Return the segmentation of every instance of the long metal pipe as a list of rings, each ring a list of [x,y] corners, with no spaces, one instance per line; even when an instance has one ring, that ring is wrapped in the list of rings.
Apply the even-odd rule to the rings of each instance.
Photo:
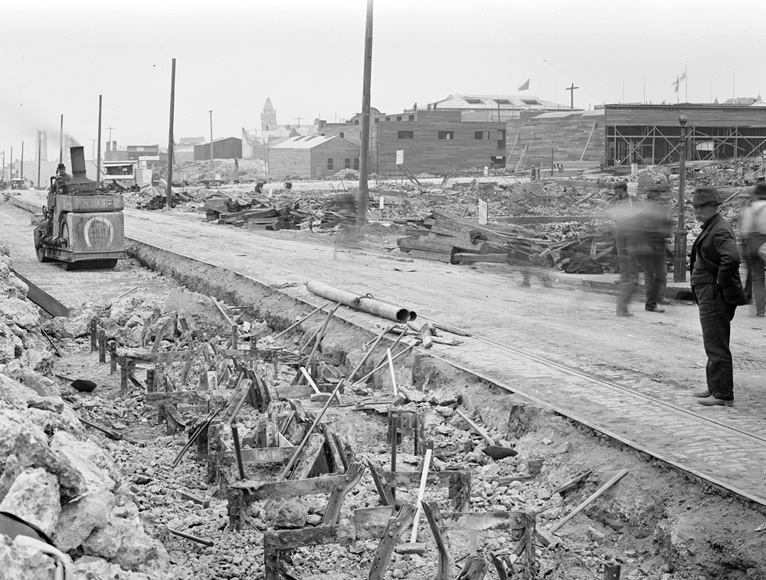
[[[338,289],[322,283],[314,281],[310,281],[307,286],[308,290],[312,293],[330,300],[341,303],[352,308],[391,320],[402,323],[406,322],[410,320],[410,311],[404,308],[350,292]]]

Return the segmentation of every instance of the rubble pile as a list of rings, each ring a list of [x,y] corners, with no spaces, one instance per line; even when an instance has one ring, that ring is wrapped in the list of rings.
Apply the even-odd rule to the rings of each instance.
[[[109,577],[124,580],[144,580],[167,577],[168,555],[162,544],[144,531],[136,506],[111,458],[89,438],[76,413],[60,396],[57,384],[45,375],[51,368],[52,353],[42,333],[42,320],[37,308],[25,300],[27,287],[10,272],[11,262],[6,249],[0,245],[0,457],[4,458],[0,483],[0,510],[37,528],[73,559],[73,578]],[[4,577],[22,580],[53,578],[55,561],[34,547],[27,547],[19,535],[13,542],[5,535],[0,545],[0,558]]]

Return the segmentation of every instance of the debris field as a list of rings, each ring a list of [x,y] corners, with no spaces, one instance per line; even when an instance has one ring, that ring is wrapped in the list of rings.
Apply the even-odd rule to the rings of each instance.
[[[299,313],[259,313],[169,284],[166,293],[137,289],[114,299],[79,305],[68,318],[50,316],[27,300],[28,287],[12,272],[12,255],[0,244],[0,444],[4,465],[0,479],[0,510],[32,522],[72,559],[72,578],[152,579],[157,578],[584,578],[713,578],[714,570],[739,570],[732,578],[760,578],[762,565],[727,552],[717,564],[695,558],[696,541],[679,531],[720,511],[719,503],[691,480],[556,414],[447,367],[427,355],[433,342],[460,348],[461,330],[409,319],[381,319],[374,333],[340,324],[334,314],[343,302],[336,291],[318,308],[303,307]],[[585,253],[607,272],[616,268],[610,230],[601,210],[611,191],[609,181],[599,176],[590,183],[470,183],[430,187],[409,183],[375,188],[383,234],[364,241],[390,252],[457,264],[512,263],[564,270],[574,253]],[[173,211],[197,212],[225,227],[302,230],[313,236],[341,232],[350,215],[338,193],[274,189],[256,194],[248,183],[229,188],[184,187]],[[0,567],[9,578],[55,578],[52,560],[5,537],[0,547]],[[758,165],[708,173],[701,167],[698,180],[738,191],[762,167]],[[665,200],[672,210],[676,176],[648,172],[638,177],[668,187]],[[140,209],[161,210],[158,191],[125,194]],[[474,224],[477,199],[488,201],[493,222],[485,228]],[[503,217],[562,217],[572,220],[502,222]],[[747,508],[734,505],[725,513],[724,528]]]

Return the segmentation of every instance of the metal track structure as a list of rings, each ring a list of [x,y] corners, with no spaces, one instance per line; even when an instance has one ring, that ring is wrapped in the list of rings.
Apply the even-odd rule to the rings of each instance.
[[[640,391],[640,385],[625,386],[502,343],[474,334],[474,339],[485,344],[485,348],[506,353],[502,365],[505,373],[512,372],[523,386],[508,385],[493,373],[479,372],[470,365],[429,353],[434,358],[544,407],[683,472],[766,508],[766,481],[764,477],[766,462],[766,426],[761,434],[750,426],[742,427],[694,412]],[[583,405],[584,392],[588,403]]]

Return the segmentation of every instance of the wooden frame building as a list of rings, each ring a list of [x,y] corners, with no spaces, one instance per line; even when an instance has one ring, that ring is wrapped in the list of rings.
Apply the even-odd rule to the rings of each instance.
[[[271,177],[282,178],[289,177],[318,179],[331,176],[343,169],[359,170],[360,156],[360,146],[337,135],[327,136],[316,136],[292,137],[268,148],[268,170]]]
[[[370,146],[370,170],[376,174],[392,175],[402,172],[397,163],[397,151],[403,151],[403,166],[411,173],[445,173],[449,171],[488,167],[503,168],[506,162],[506,123],[495,121],[464,121],[459,110],[413,110],[391,115],[381,114],[376,111],[371,115]],[[361,118],[358,114],[348,122],[333,124],[320,121],[319,134],[340,136],[361,146]]]
[[[679,118],[684,114],[687,118],[687,142],[686,159],[691,160],[717,160],[747,158],[766,152],[766,107],[718,104],[638,105],[620,104],[608,104],[603,106],[605,117],[604,149],[605,165],[611,166],[635,163],[642,165],[661,165],[678,162],[679,158],[681,129]]]

